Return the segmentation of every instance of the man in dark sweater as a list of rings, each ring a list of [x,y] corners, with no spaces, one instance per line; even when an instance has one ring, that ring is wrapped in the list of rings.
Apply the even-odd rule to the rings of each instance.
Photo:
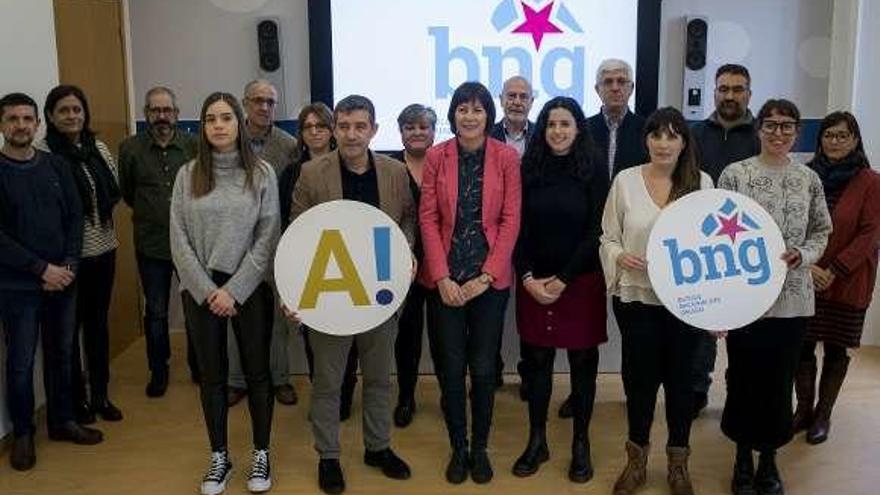
[[[757,155],[759,151],[759,141],[752,114],[748,107],[751,95],[750,86],[750,75],[746,67],[736,64],[724,64],[716,72],[715,103],[716,109],[708,118],[695,124],[692,129],[694,139],[697,143],[698,155],[702,170],[709,174],[716,184],[725,167],[731,163]],[[694,417],[698,416],[708,403],[708,393],[712,382],[711,378],[717,353],[717,341],[714,335],[706,332],[695,355],[693,371],[694,407]]]
[[[174,272],[169,243],[170,200],[176,176],[180,167],[195,157],[197,149],[197,141],[194,136],[177,128],[178,109],[175,96],[171,89],[159,86],[146,91],[144,114],[148,125],[147,129],[127,139],[120,144],[119,161],[120,187],[124,201],[133,210],[134,238],[137,264],[145,299],[144,322],[147,357],[151,378],[146,387],[146,396],[162,397],[167,389],[170,352],[168,317],[172,276]],[[199,377],[194,353],[188,341],[187,359],[193,381],[198,381]]]
[[[609,183],[619,171],[649,161],[643,135],[645,119],[629,110],[628,102],[634,90],[633,70],[628,62],[618,59],[608,59],[602,61],[597,71],[595,89],[602,102],[602,110],[588,119],[590,134],[606,161],[609,173]]]
[[[5,141],[0,153],[0,320],[6,334],[7,386],[9,412],[13,425],[14,438],[10,461],[15,470],[30,470],[36,461],[33,437],[35,429],[33,422],[34,407],[33,372],[38,335],[42,335],[49,435],[50,439],[85,444],[95,444],[102,441],[102,434],[96,430],[80,426],[74,421],[72,393],[72,352],[74,333],[74,279],[82,242],[82,212],[75,184],[66,164],[55,156],[36,150],[32,145],[39,122],[36,102],[26,95],[14,92],[0,99],[0,127]]]

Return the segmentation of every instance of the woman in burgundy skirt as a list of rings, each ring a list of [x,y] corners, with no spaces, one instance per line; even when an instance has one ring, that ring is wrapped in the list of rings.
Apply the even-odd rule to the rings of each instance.
[[[604,281],[598,254],[602,211],[608,189],[608,176],[598,160],[588,131],[586,119],[577,102],[569,97],[558,97],[549,101],[542,110],[522,162],[523,184],[522,227],[515,255],[515,264],[521,283],[517,284],[516,305],[518,330],[522,339],[529,384],[528,393],[530,430],[528,445],[512,468],[516,476],[531,476],[549,456],[545,428],[552,387],[552,372],[557,348],[567,350],[571,377],[573,420],[572,459],[568,475],[572,481],[583,483],[592,478],[588,430],[595,395],[599,345],[606,341],[606,301]]]

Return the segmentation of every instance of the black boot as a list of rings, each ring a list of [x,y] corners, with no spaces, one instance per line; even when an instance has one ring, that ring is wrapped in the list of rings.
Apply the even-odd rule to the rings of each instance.
[[[814,355],[809,355],[806,360],[802,357],[799,362],[795,377],[795,389],[797,400],[797,404],[793,420],[793,433],[797,433],[808,429],[813,422],[817,367]]]
[[[755,484],[755,468],[751,448],[737,444],[736,460],[731,484],[731,488],[733,495],[756,495]]]
[[[776,450],[767,450],[760,452],[758,468],[755,475],[755,488],[760,495],[784,495],[784,489],[775,460]]]
[[[574,434],[572,445],[572,458],[568,474],[570,481],[577,483],[585,483],[593,477],[593,468],[591,462],[591,452],[589,439],[585,432],[579,432]]]
[[[819,397],[813,420],[806,435],[807,442],[813,445],[822,443],[826,441],[830,432],[830,416],[848,369],[850,357],[844,356],[840,358],[824,358],[819,387]]]
[[[540,465],[549,459],[549,452],[546,440],[546,424],[539,425],[531,425],[528,444],[524,452],[516,461],[512,470],[514,475],[521,477],[531,476],[536,473]]]

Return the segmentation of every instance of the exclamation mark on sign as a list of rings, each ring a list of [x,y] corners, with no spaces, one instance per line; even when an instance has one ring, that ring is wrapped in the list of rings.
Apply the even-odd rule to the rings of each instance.
[[[377,282],[389,282],[391,279],[390,252],[390,234],[391,232],[389,227],[374,227],[374,248],[377,278]],[[379,305],[388,305],[393,301],[394,295],[392,291],[388,289],[380,289],[376,294],[376,300]]]

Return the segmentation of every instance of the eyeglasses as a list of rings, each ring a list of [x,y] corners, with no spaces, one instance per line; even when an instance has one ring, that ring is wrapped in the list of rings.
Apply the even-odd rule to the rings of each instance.
[[[849,141],[852,137],[852,133],[845,131],[834,132],[832,131],[827,131],[822,135],[822,139],[831,142],[845,142]]]
[[[270,98],[256,97],[250,98],[250,97],[246,99],[251,103],[257,106],[261,106],[265,105],[271,108],[276,106],[277,103],[276,100]]]
[[[303,131],[328,131],[331,129],[326,124],[320,123],[315,124],[309,123],[302,126]]]
[[[152,115],[173,114],[177,109],[173,107],[151,107],[146,110]]]
[[[798,123],[791,121],[782,121],[764,120],[761,125],[761,130],[769,135],[777,132],[777,130],[783,135],[791,135],[795,134],[798,128]]]
[[[716,87],[716,92],[720,94],[724,94],[731,93],[736,96],[741,95],[748,91],[748,87],[744,86],[729,86],[724,85]]]
[[[622,87],[626,87],[632,85],[633,82],[628,79],[623,77],[617,78],[606,78],[601,81],[601,85],[604,87],[611,87],[615,85],[615,84]]]

